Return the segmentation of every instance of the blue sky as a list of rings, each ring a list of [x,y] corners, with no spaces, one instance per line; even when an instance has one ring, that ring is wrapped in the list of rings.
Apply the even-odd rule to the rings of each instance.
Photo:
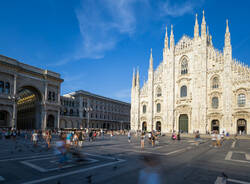
[[[250,65],[250,10],[250,1],[242,0],[202,0],[198,1],[192,0],[187,1],[175,0],[60,0],[9,0],[0,2],[0,18],[1,22],[0,31],[0,54],[8,56],[28,64],[60,73],[65,81],[62,85],[62,94],[81,89],[105,96],[128,102],[130,102],[130,92],[133,67],[139,66],[141,81],[146,80],[149,61],[150,48],[153,48],[154,68],[162,61],[162,51],[164,43],[165,29],[166,24],[170,30],[170,25],[173,24],[176,43],[183,34],[193,37],[193,29],[195,18],[195,13],[198,13],[198,20],[201,25],[202,10],[205,10],[206,21],[213,39],[214,46],[220,50],[223,48],[226,18],[229,22],[233,52],[233,57]]]

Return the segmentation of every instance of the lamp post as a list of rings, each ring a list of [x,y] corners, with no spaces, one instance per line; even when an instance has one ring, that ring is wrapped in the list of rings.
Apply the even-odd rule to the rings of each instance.
[[[13,101],[13,107],[12,122],[12,126],[11,124],[12,130],[14,128],[15,130],[16,126],[16,105],[18,101],[19,99],[20,101],[20,97],[18,97],[14,95],[12,96],[8,96],[8,100],[9,99]]]
[[[85,107],[84,110],[88,113],[87,120],[87,129],[89,129],[89,125],[90,113],[93,109],[90,107]]]

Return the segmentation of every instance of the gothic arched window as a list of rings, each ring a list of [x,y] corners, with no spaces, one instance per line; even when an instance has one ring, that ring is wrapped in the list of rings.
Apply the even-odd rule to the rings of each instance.
[[[157,111],[158,113],[161,112],[161,104],[159,103],[157,103]]]
[[[158,97],[162,96],[162,92],[160,87],[158,87],[157,90],[157,97]]]
[[[243,105],[244,107],[246,102],[246,98],[245,94],[239,94],[238,97],[238,106],[242,107]]]
[[[219,102],[218,97],[213,97],[212,100],[212,108],[217,109],[219,105]]]
[[[187,87],[185,85],[181,87],[180,96],[181,97],[186,97],[187,95]]]
[[[214,89],[219,88],[219,81],[218,77],[214,77],[212,81],[212,88]]]
[[[146,105],[143,105],[143,113],[146,113]]]
[[[184,58],[181,62],[181,75],[183,75],[188,73],[188,62],[186,58]]]

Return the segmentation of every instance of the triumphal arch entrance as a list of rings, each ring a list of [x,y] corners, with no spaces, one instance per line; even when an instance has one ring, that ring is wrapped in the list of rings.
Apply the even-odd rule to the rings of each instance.
[[[14,59],[10,58],[0,55],[0,127],[10,127],[20,129],[50,129],[59,127],[60,117],[60,86],[63,81],[58,73],[34,67],[20,62]]]

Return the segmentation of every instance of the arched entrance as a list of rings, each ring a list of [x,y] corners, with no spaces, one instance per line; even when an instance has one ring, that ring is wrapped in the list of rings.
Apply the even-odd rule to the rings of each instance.
[[[55,119],[53,115],[49,115],[47,121],[47,127],[46,125],[47,129],[54,129],[55,127]]]
[[[17,128],[20,129],[37,129],[41,128],[42,121],[41,120],[41,98],[42,100],[40,93],[35,88],[31,87],[27,86],[29,87],[23,87],[18,90],[17,97]]]
[[[10,116],[8,112],[6,111],[0,111],[0,127],[10,127]]]
[[[211,131],[217,131],[219,134],[219,120],[212,120],[211,125]]]
[[[247,123],[245,119],[238,119],[237,122],[237,133],[240,134],[247,134],[247,126],[246,128],[247,124]]]
[[[161,131],[161,123],[162,122],[158,121],[156,123],[156,131],[162,132]]]
[[[147,131],[147,124],[148,123],[144,122],[142,124],[142,131]]]
[[[179,117],[179,132],[184,133],[188,133],[188,118],[187,114],[181,114]]]

